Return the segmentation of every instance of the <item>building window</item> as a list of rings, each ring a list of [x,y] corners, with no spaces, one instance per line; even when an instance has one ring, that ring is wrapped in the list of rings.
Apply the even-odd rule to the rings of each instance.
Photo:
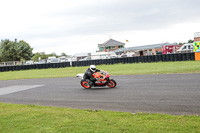
[[[106,49],[111,49],[111,47],[109,46],[107,46]]]
[[[123,45],[119,45],[118,48],[123,48]]]
[[[100,47],[100,52],[104,51],[104,47]]]
[[[115,49],[115,46],[111,46],[111,49]]]

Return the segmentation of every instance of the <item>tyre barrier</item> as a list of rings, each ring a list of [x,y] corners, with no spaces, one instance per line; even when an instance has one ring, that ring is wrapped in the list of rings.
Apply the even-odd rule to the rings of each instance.
[[[24,65],[8,66],[0,66],[0,72],[13,71],[25,70],[36,69],[40,69],[55,68],[59,68],[70,67],[70,62],[65,62],[61,63],[54,63],[42,64],[38,64]]]
[[[8,66],[0,66],[0,72],[11,71],[27,70],[34,69],[39,69],[56,68],[60,68],[71,67],[88,66],[93,64],[96,65],[101,65],[106,64],[104,65],[112,64],[116,64],[123,63],[121,64],[132,63],[143,63],[158,62],[163,61],[161,62],[176,61],[184,61],[195,60],[195,54],[193,53],[179,53],[175,54],[170,54],[156,55],[144,56],[128,57],[122,58],[104,59],[91,60],[81,61],[73,61],[71,65],[70,66],[70,62],[55,63],[39,64],[26,65]]]
[[[178,53],[176,54],[169,54],[157,55],[143,56],[129,57],[121,58],[105,59],[92,60],[84,61],[78,61],[72,62],[72,67],[79,66],[88,66],[92,64],[96,65],[100,65],[105,64],[105,65],[110,64],[114,64],[123,63],[121,64],[130,63],[143,63],[158,62],[163,61],[161,62],[178,61],[184,61],[195,60],[195,58],[194,53]]]

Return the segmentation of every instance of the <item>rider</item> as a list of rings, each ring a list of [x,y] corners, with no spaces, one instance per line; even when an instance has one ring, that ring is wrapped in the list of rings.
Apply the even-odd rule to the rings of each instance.
[[[83,78],[84,80],[88,81],[89,85],[92,86],[95,82],[97,79],[93,77],[93,73],[98,72],[100,72],[100,70],[96,69],[96,66],[94,65],[90,65],[90,66],[85,72]]]

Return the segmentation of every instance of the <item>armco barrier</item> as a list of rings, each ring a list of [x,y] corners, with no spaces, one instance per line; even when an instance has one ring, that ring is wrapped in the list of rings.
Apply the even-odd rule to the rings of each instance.
[[[144,56],[130,57],[122,58],[104,59],[93,60],[79,61],[73,61],[71,65],[72,67],[81,66],[88,66],[92,64],[99,65],[105,64],[105,65],[109,64],[113,64],[124,63],[122,64],[129,63],[143,63],[158,62],[163,61],[161,62],[176,61],[182,61],[195,60],[195,56],[194,53],[180,53],[176,54],[168,54],[158,55]],[[0,72],[11,71],[27,70],[32,69],[40,69],[55,68],[59,68],[70,67],[70,62],[65,62],[61,63],[57,63],[39,64],[26,65],[8,66],[1,66],[0,68]]]

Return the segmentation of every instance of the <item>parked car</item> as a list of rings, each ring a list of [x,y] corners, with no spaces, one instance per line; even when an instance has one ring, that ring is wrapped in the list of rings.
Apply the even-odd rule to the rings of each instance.
[[[50,57],[48,57],[47,62],[47,63],[51,63],[53,61],[50,61],[57,58],[54,56]]]
[[[34,64],[34,61],[30,60],[31,61],[27,61],[26,60],[25,65],[29,65]]]
[[[120,56],[122,57],[120,58],[124,58],[128,56],[125,54]]]
[[[45,64],[46,62],[46,60],[39,60],[38,64]]]
[[[117,56],[111,56],[111,58],[120,58]]]
[[[64,56],[60,57],[59,56],[60,62],[67,62],[67,58]]]
[[[60,59],[56,58],[52,58],[54,59],[51,59],[50,63],[59,63],[60,61]]]
[[[84,58],[79,60],[79,61],[83,61],[88,60],[90,59],[87,57]]]

